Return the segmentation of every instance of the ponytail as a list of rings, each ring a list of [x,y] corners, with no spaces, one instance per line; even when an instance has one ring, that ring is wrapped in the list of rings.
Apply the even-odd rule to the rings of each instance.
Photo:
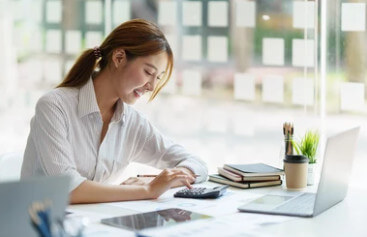
[[[98,64],[98,59],[97,61],[93,49],[88,49],[83,52],[81,56],[80,55],[76,62],[68,73],[65,78],[57,87],[80,87],[87,83]]]

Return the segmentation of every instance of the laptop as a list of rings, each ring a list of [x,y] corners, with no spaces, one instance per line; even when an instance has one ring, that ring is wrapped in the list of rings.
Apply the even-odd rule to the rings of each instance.
[[[47,200],[50,206],[50,215],[52,221],[63,219],[66,206],[68,203],[70,177],[64,176],[54,177],[48,176],[43,176],[41,177],[34,177],[27,179],[18,181],[4,182],[0,183],[0,236],[15,237],[21,236],[38,237],[38,233],[32,224],[28,210],[31,205],[36,202],[42,203]]]
[[[290,192],[287,194],[267,194],[239,207],[238,210],[244,212],[261,213],[270,214],[308,217],[312,217],[317,215],[335,205],[344,199],[347,192],[349,179],[351,172],[358,136],[360,128],[356,127],[330,137],[327,140],[322,168],[319,185],[316,193],[299,192],[295,195]]]

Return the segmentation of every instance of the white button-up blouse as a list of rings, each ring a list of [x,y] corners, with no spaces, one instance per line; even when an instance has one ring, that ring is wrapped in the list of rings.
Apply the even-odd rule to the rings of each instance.
[[[140,113],[130,106],[119,100],[105,136],[101,144],[100,140],[103,123],[97,102],[92,78],[85,85],[79,88],[57,88],[49,92],[40,98],[36,106],[35,116],[31,119],[31,128],[26,147],[21,173],[22,178],[38,175],[68,175],[72,177],[71,190],[75,189],[86,179],[104,183],[110,183],[118,178],[130,162],[139,162],[159,168],[186,167],[198,175],[197,182],[204,181],[207,177],[207,168],[203,161],[189,153],[181,146],[173,142],[162,134]]]

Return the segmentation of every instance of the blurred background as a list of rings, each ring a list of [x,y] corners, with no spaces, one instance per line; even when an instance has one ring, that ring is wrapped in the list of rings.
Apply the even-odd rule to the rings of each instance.
[[[242,0],[18,0],[0,0],[0,157],[22,157],[29,131],[29,125],[38,98],[61,81],[82,51],[99,45],[112,29],[126,20],[137,18],[143,18],[157,23],[168,38],[175,55],[175,71],[169,83],[153,102],[147,103],[146,97],[133,106],[148,116],[154,125],[167,135],[207,162],[210,173],[216,173],[216,168],[226,163],[263,162],[282,167],[283,122],[293,122],[295,129],[295,139],[300,138],[307,129],[318,129],[322,134],[322,140],[318,156],[320,165],[326,136],[357,125],[362,126],[353,173],[353,186],[363,187],[364,173],[367,163],[366,99],[366,1],[352,0],[348,1],[336,0],[321,1],[265,0],[250,1]],[[125,177],[145,172],[155,172],[155,170],[140,164],[132,164],[125,172]]]

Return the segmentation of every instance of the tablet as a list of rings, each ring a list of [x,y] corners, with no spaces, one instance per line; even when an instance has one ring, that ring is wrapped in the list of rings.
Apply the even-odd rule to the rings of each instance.
[[[104,224],[113,226],[134,231],[139,231],[148,228],[168,226],[174,225],[178,223],[202,219],[208,219],[213,217],[201,214],[177,208],[171,208],[157,211],[136,214],[103,219],[100,221]]]

